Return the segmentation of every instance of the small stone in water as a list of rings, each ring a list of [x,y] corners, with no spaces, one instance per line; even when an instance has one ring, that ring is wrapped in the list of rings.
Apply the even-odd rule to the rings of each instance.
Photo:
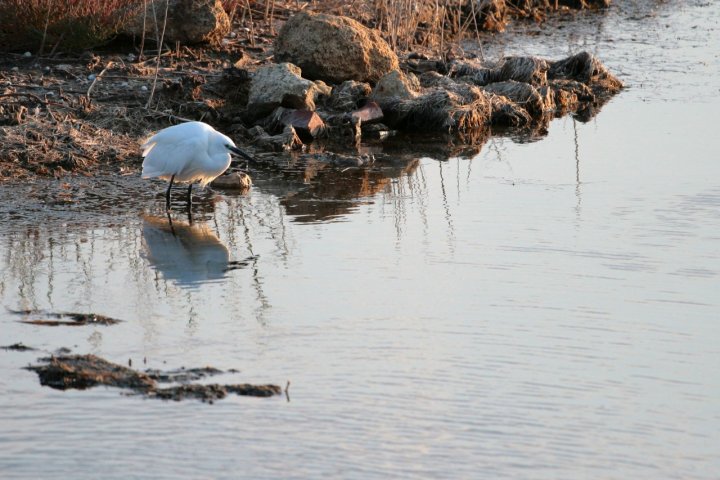
[[[32,57],[32,53],[28,51],[26,51],[23,55],[23,57],[28,58]]]
[[[143,91],[147,91],[148,89],[148,87],[143,85],[142,87],[141,85],[140,89]]]
[[[96,79],[96,75],[95,74],[91,74],[87,76],[88,80],[92,81]]]

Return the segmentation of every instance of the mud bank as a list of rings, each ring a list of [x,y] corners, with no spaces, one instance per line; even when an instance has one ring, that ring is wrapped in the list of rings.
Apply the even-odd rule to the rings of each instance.
[[[188,399],[195,399],[210,403],[224,398],[230,394],[245,396],[268,397],[281,394],[283,389],[275,385],[228,384],[230,385],[189,383],[211,376],[226,373],[235,373],[236,371],[225,372],[211,367],[165,372],[154,370],[143,372],[108,361],[94,355],[64,355],[41,358],[41,364],[30,366],[26,368],[37,373],[41,384],[58,390],[77,389],[81,390],[99,386],[115,387],[144,397],[178,401]],[[180,385],[162,387],[163,383],[180,383]]]
[[[583,121],[593,117],[607,100],[622,88],[622,83],[595,57],[583,51],[564,59],[544,59],[533,57],[506,57],[494,61],[458,53],[436,55],[418,48],[398,56],[377,31],[343,16],[288,12],[274,28],[258,31],[261,43],[230,35],[212,47],[185,46],[152,59],[137,55],[124,43],[87,53],[43,55],[0,53],[0,146],[4,153],[0,161],[0,181],[40,176],[93,175],[100,172],[121,175],[137,175],[141,163],[137,146],[150,132],[184,120],[202,120],[217,127],[256,154],[271,153],[274,165],[309,161],[344,168],[351,166],[363,167],[375,163],[388,142],[411,144],[417,131],[454,136],[452,142],[480,147],[492,135],[509,132],[532,138],[543,136],[552,118],[572,113]],[[307,61],[312,45],[327,43],[327,38],[344,38],[348,48]],[[385,60],[363,66],[368,51]],[[342,64],[346,67],[342,79],[334,74]],[[357,51],[357,60],[347,53]],[[254,166],[263,169],[267,161]]]

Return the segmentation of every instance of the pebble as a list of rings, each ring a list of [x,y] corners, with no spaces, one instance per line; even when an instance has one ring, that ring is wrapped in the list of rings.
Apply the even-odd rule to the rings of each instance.
[[[140,87],[140,90],[143,91],[147,91],[148,89],[148,87],[143,85],[143,86]]]
[[[88,80],[92,81],[96,79],[96,75],[95,74],[91,74],[87,76]]]
[[[23,57],[28,58],[32,57],[32,53],[28,51],[26,51],[23,55]]]
[[[18,70],[20,69],[16,66],[14,67],[13,68],[12,66],[11,71],[16,72],[20,71]]]
[[[129,53],[126,58],[127,58],[128,61],[133,61],[137,58],[136,57],[133,53]]]

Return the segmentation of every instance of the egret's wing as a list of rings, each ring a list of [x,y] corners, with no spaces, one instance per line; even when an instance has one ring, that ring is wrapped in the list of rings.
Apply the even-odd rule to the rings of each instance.
[[[178,174],[184,170],[187,170],[192,161],[202,155],[207,155],[207,135],[180,136],[176,134],[168,135],[166,131],[161,131],[142,145],[144,155],[142,178],[159,177],[168,177]],[[171,131],[168,133],[176,133]]]

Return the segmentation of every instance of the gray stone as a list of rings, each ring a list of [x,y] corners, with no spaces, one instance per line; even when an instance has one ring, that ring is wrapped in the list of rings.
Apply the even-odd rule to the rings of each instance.
[[[373,90],[370,98],[381,103],[385,100],[398,99],[402,100],[416,98],[419,85],[416,77],[413,75],[412,80],[399,70],[394,70],[381,78]]]
[[[260,68],[253,74],[248,100],[248,110],[255,118],[267,115],[280,106],[289,108],[311,110],[315,109],[314,99],[319,90],[316,84],[301,77],[301,69],[290,63],[268,65]]]

